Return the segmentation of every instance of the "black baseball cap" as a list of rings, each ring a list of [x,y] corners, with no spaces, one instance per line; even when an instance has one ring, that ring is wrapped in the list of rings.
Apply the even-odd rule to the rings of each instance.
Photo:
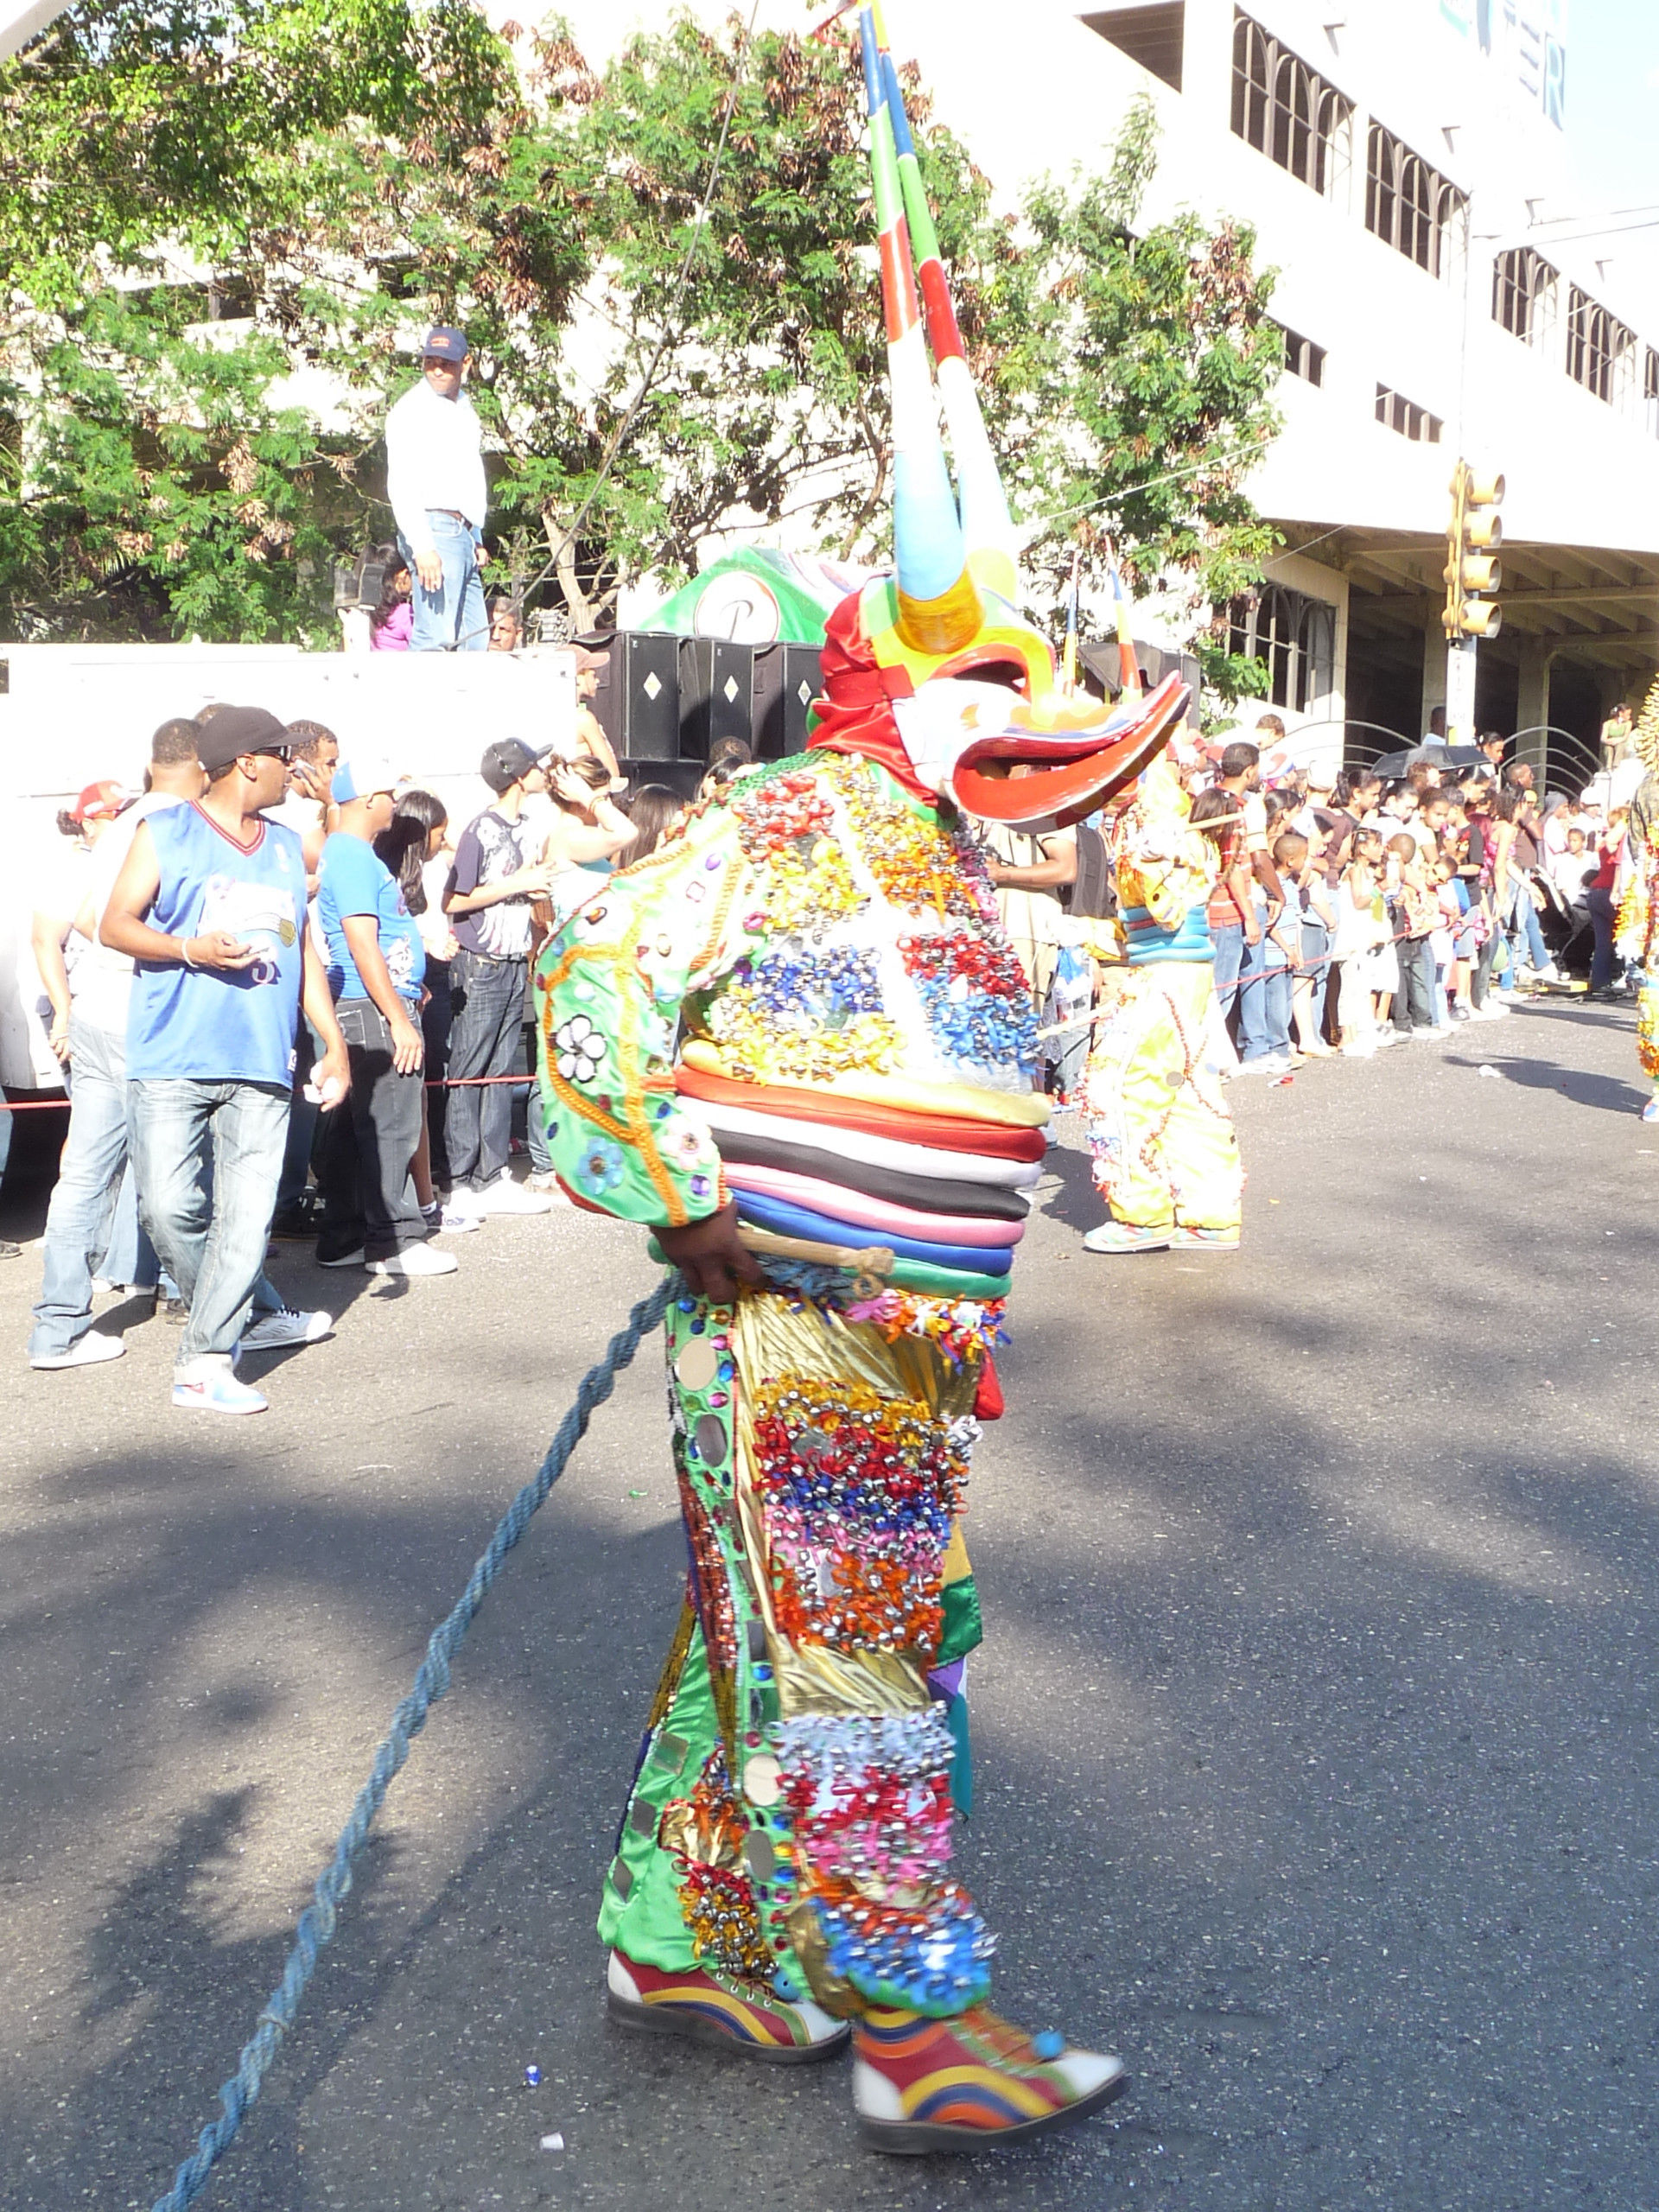
[[[470,351],[465,332],[453,327],[435,326],[429,330],[423,346],[423,359],[438,359],[458,364],[465,361]]]
[[[538,766],[537,755],[520,740],[511,738],[496,741],[485,750],[479,772],[488,787],[499,796]]]
[[[238,757],[292,747],[295,742],[288,728],[267,710],[255,707],[224,706],[200,728],[197,756],[209,773],[226,768]]]

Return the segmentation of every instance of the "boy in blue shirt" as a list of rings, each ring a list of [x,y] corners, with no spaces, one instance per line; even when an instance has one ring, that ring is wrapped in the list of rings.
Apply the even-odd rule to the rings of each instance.
[[[353,756],[337,766],[332,785],[338,825],[323,845],[315,904],[327,950],[328,979],[352,1069],[350,1113],[335,1116],[327,1131],[317,1173],[324,1207],[317,1256],[325,1267],[365,1266],[372,1274],[405,1277],[454,1273],[454,1257],[429,1249],[410,1170],[423,1127],[423,1049],[420,1018],[425,956],[420,932],[395,878],[372,849],[372,840],[391,824],[397,776],[385,763]]]

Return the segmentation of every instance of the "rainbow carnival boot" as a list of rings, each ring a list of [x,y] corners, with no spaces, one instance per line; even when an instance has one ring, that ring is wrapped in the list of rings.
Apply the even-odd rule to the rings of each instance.
[[[854,2093],[861,2139],[871,2148],[899,2155],[983,2151],[1023,2141],[1099,2109],[1122,2094],[1128,2082],[1120,2058],[1068,2046],[1058,2033],[1026,2034],[982,2005],[952,2018],[937,2020],[910,2012],[874,2010],[854,2023]]]
[[[699,1968],[673,1973],[629,1960],[613,1948],[607,1967],[607,2012],[622,2026],[643,2031],[670,2035],[727,2050],[733,2055],[776,2064],[811,2064],[839,2056],[848,2047],[849,2027],[807,1999],[784,2000],[766,1983]]]

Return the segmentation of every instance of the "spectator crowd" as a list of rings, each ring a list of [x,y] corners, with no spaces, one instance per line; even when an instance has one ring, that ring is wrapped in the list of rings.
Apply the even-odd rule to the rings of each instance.
[[[671,788],[629,785],[587,703],[601,662],[583,655],[574,735],[555,748],[506,735],[486,746],[479,766],[490,803],[457,830],[441,799],[314,721],[283,724],[260,708],[213,706],[156,730],[143,792],[94,783],[58,819],[60,852],[40,891],[32,939],[72,1113],[48,1224],[29,1359],[48,1372],[119,1358],[124,1340],[92,1324],[97,1295],[144,1295],[180,1327],[172,1399],[179,1408],[251,1414],[268,1401],[234,1371],[240,1353],[315,1343],[334,1326],[327,1311],[289,1309],[264,1273],[269,1240],[309,1243],[321,1267],[414,1280],[456,1271],[448,1240],[478,1232],[493,1216],[545,1214],[565,1204],[528,1098],[537,1052],[528,982],[535,954],[609,872],[650,852],[683,809]],[[1209,906],[1219,1031],[1212,1041],[1230,1076],[1279,1075],[1333,1052],[1356,1058],[1503,1017],[1515,992],[1586,967],[1592,993],[1618,991],[1611,934],[1625,811],[1597,798],[1540,797],[1531,768],[1491,740],[1478,766],[1450,770],[1421,760],[1389,781],[1366,769],[1288,771],[1264,788],[1262,749],[1243,740],[1183,761],[1193,823],[1214,841],[1217,873]],[[1101,982],[1102,921],[1116,906],[1107,822],[1048,834],[989,832],[985,858],[1041,1017],[1046,1083],[1063,1104],[1077,1098]],[[746,745],[721,740],[704,783],[718,790],[750,761]],[[1256,734],[1279,760],[1283,726],[1266,716]]]
[[[1221,1035],[1214,1040],[1228,1077],[1284,1076],[1308,1060],[1339,1053],[1353,1058],[1507,1015],[1516,992],[1582,976],[1592,995],[1613,997],[1624,987],[1612,955],[1613,918],[1626,808],[1607,803],[1605,779],[1574,798],[1540,793],[1529,763],[1503,763],[1503,740],[1484,740],[1478,765],[1445,768],[1422,759],[1389,779],[1368,768],[1287,770],[1266,787],[1262,760],[1282,757],[1283,723],[1266,715],[1251,740],[1190,755],[1182,768],[1194,823],[1213,839],[1217,871],[1208,912]],[[1100,973],[1086,953],[1116,906],[1106,825],[1096,821],[1071,830],[993,842],[988,860],[1009,930],[1041,1007],[1052,1088],[1067,1100],[1078,1092]]]
[[[93,1325],[94,1300],[111,1293],[145,1297],[180,1328],[171,1394],[175,1407],[240,1415],[265,1410],[267,1397],[235,1372],[241,1353],[315,1343],[333,1332],[331,1313],[288,1307],[264,1273],[270,1239],[310,1243],[320,1266],[410,1280],[454,1273],[457,1258],[440,1240],[477,1231],[495,1214],[544,1214],[564,1204],[527,1098],[536,1060],[528,976],[537,949],[613,866],[643,855],[673,823],[681,803],[665,786],[628,789],[595,718],[584,706],[568,744],[538,750],[516,736],[490,743],[479,765],[491,802],[454,835],[443,802],[314,721],[282,722],[263,709],[219,705],[164,722],[154,735],[142,793],[96,783],[58,818],[61,848],[39,892],[32,940],[70,1103],[69,1128],[48,1215],[29,1361],[47,1372],[118,1359],[125,1341]],[[512,1172],[518,1151],[530,1154],[526,1180]]]

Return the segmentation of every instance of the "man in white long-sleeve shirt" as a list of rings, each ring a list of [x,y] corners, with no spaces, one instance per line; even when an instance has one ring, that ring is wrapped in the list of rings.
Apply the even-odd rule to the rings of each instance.
[[[485,558],[481,535],[487,500],[479,418],[462,390],[468,355],[467,335],[457,328],[438,326],[429,331],[424,343],[422,378],[391,408],[386,421],[387,485],[403,556],[417,586],[413,594],[413,651],[486,651],[490,640],[480,570]]]

